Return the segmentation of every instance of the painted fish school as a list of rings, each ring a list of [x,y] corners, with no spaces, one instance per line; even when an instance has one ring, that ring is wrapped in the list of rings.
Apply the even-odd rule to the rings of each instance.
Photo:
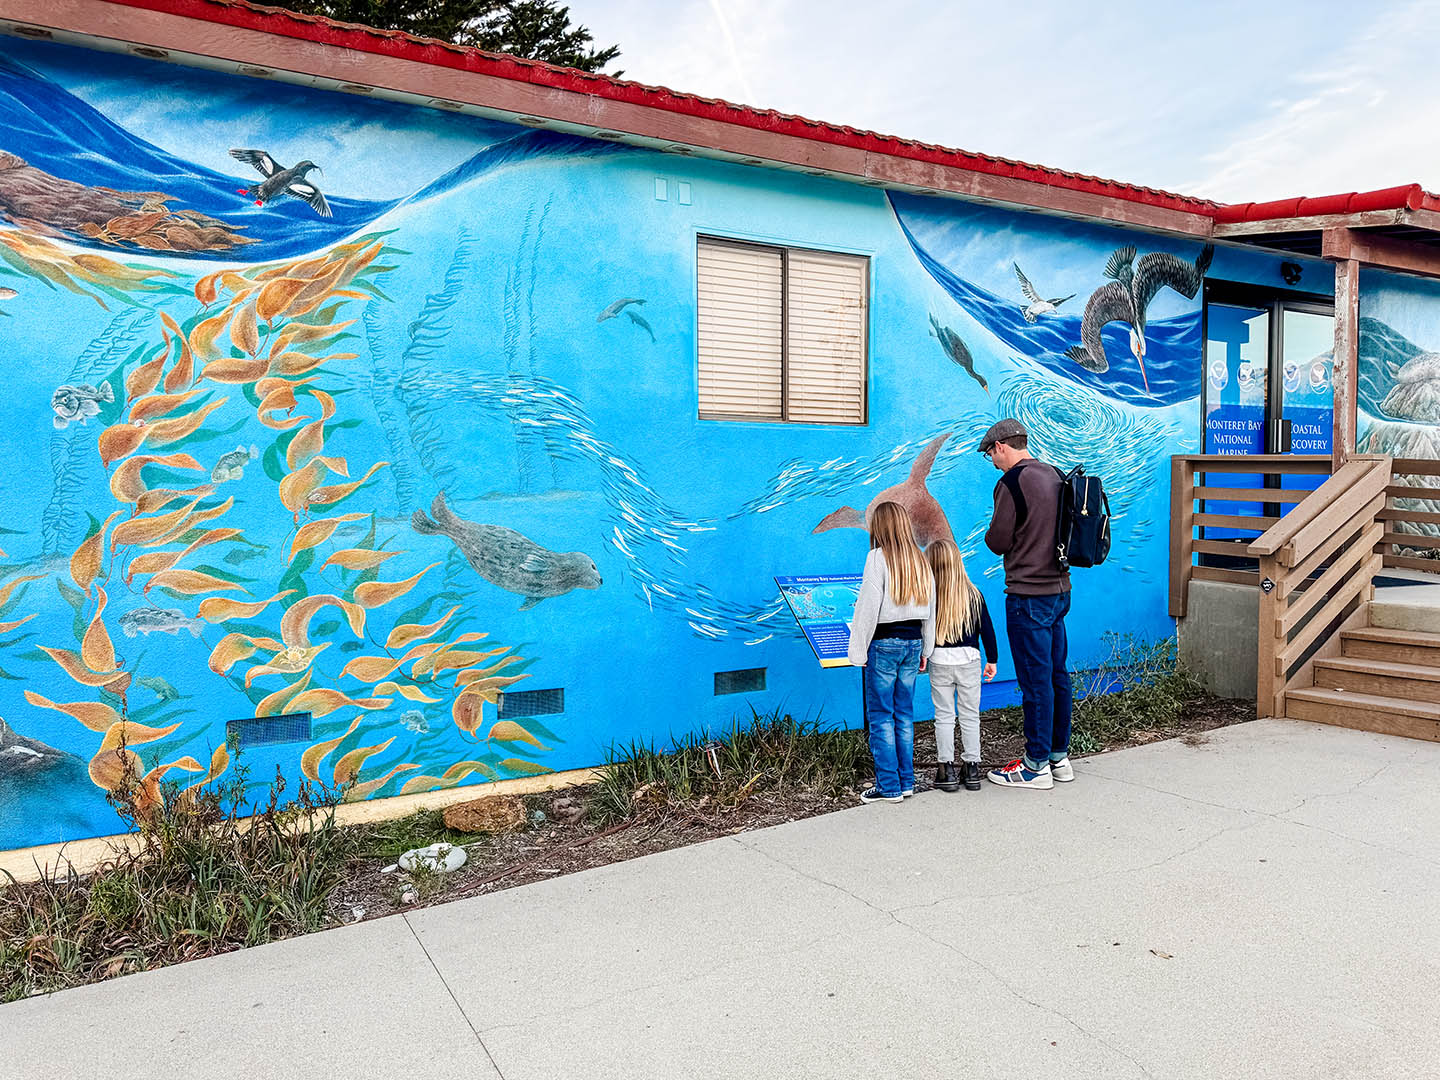
[[[237,767],[336,784],[389,813],[467,796],[477,784],[546,783],[602,761],[613,745],[668,740],[778,709],[859,724],[856,674],[817,665],[773,578],[858,571],[866,509],[884,496],[908,503],[926,535],[954,537],[992,604],[1000,602],[1001,568],[981,543],[995,477],[974,447],[996,417],[1021,418],[1041,457],[1104,477],[1115,519],[1111,559],[1077,576],[1070,649],[1079,665],[1103,661],[1119,636],[1169,637],[1220,691],[1259,697],[1259,712],[1435,737],[1440,666],[1424,596],[1440,518],[1440,375],[1440,200],[1416,187],[1260,204],[1226,205],[228,0],[5,0],[0,10],[0,349],[30,359],[12,373],[1,439],[9,462],[0,519],[0,851],[114,833],[106,792],[133,768],[150,788],[217,782]],[[989,703],[1014,698],[1013,670],[1005,656]]]

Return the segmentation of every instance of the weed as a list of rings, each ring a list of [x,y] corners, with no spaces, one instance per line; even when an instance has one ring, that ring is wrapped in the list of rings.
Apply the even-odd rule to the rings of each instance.
[[[462,846],[475,838],[448,828],[444,824],[442,810],[421,810],[406,817],[359,827],[354,830],[360,841],[360,852],[364,857],[395,859],[406,851],[426,847],[439,841]]]
[[[136,848],[117,848],[111,861],[86,878],[58,870],[24,886],[11,878],[0,890],[0,1002],[322,929],[332,922],[325,903],[358,851],[357,837],[335,826],[336,793],[304,783],[287,802],[285,783],[278,773],[258,811],[244,799],[245,769],[237,764],[228,783],[182,793],[170,786],[159,792],[136,783],[122,784],[111,799],[122,819],[139,832]]]
[[[1109,655],[1091,670],[1072,673],[1073,710],[1070,749],[1075,754],[1097,753],[1115,745],[1133,741],[1148,732],[1174,727],[1186,707],[1206,695],[1200,683],[1179,664],[1175,637],[1153,641],[1112,633],[1104,636]],[[1023,730],[1023,715],[1019,706],[998,710],[1003,723],[1013,732]]]
[[[780,711],[763,716],[753,710],[750,720],[736,722],[726,733],[689,735],[661,751],[652,744],[636,743],[612,749],[590,798],[590,817],[599,825],[624,820],[648,808],[708,805],[731,808],[758,791],[803,790],[821,796],[841,796],[868,772],[869,762],[863,731],[824,728],[819,720],[798,720]]]

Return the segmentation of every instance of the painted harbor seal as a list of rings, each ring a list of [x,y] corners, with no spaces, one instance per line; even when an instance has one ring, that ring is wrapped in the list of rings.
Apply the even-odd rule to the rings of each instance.
[[[936,539],[954,540],[947,518],[938,502],[928,490],[926,480],[942,445],[949,437],[948,433],[931,441],[915,459],[908,477],[904,482],[881,491],[870,503],[863,515],[852,507],[843,506],[825,517],[811,532],[818,533],[837,528],[866,528],[876,506],[885,501],[897,502],[907,510],[913,520],[917,542],[923,547]]]
[[[516,531],[502,526],[471,522],[460,518],[448,509],[443,491],[431,502],[430,517],[418,509],[412,516],[412,528],[420,534],[448,536],[480,577],[501,588],[526,598],[519,610],[524,611],[548,598],[562,595],[577,588],[597,589],[603,582],[592,559],[581,552],[555,552],[542,547]]]

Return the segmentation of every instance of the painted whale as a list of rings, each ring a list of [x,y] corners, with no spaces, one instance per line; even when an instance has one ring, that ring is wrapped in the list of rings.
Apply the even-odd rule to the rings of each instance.
[[[545,599],[562,595],[578,588],[597,589],[603,582],[591,558],[580,552],[561,553],[548,550],[513,530],[502,526],[465,521],[447,507],[443,491],[431,502],[430,517],[418,509],[412,516],[412,528],[422,534],[447,536],[481,577],[502,589],[526,597],[519,610],[528,610]]]
[[[916,458],[907,479],[902,483],[883,490],[869,503],[863,516],[852,507],[843,506],[825,517],[811,532],[818,533],[838,528],[866,528],[876,506],[885,501],[896,501],[908,511],[914,524],[917,542],[923,547],[937,539],[953,540],[951,528],[942,509],[926,486],[926,481],[940,448],[949,437],[948,433],[932,440]]]

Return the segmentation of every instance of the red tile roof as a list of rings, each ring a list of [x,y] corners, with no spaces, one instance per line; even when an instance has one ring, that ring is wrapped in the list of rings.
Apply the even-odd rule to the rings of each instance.
[[[1329,215],[1343,215],[1375,210],[1433,210],[1440,209],[1440,198],[1427,192],[1417,183],[1362,193],[1350,193],[1319,197],[1303,197],[1257,203],[1253,202],[1224,205],[1213,211],[1213,217],[1217,224]]]
[[[1440,209],[1440,198],[1413,184],[1371,192],[1226,205],[1209,200],[1003,158],[958,150],[710,98],[418,36],[395,30],[382,30],[241,0],[106,0],[119,4],[381,55],[545,86],[862,150],[1098,195],[1212,218],[1216,224],[1350,213],[1380,209]]]

